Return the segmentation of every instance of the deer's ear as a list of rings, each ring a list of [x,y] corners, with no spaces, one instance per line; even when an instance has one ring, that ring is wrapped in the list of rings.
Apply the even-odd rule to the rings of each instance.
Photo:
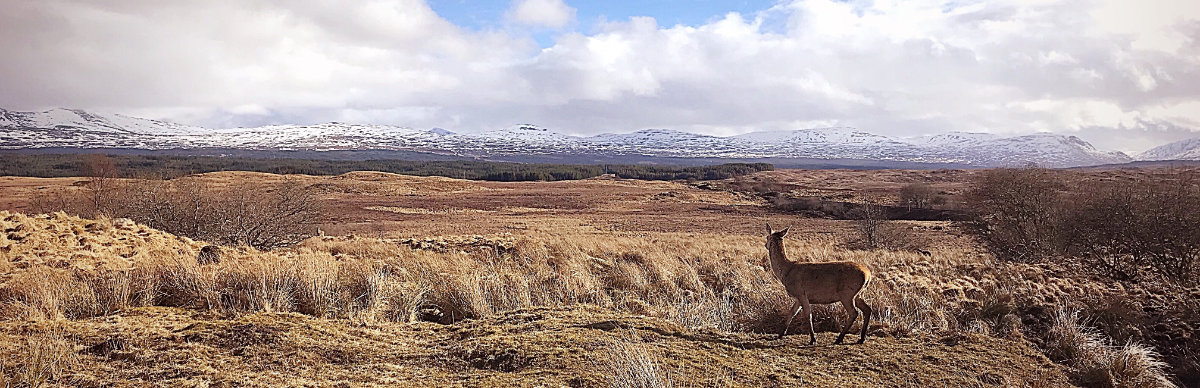
[[[773,234],[774,232],[769,223],[766,223],[766,227],[769,235]]]
[[[785,237],[790,229],[790,227],[788,227],[776,232],[780,238]]]

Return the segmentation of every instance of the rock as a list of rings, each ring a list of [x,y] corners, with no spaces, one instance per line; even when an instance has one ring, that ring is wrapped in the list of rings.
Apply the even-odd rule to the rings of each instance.
[[[218,246],[208,245],[201,249],[196,258],[198,264],[202,265],[220,263],[221,250]]]

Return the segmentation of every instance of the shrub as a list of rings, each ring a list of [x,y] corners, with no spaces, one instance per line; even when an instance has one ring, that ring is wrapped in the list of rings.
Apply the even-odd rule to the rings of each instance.
[[[316,191],[298,182],[289,181],[273,184],[243,182],[222,186],[192,178],[179,178],[174,180],[151,179],[128,180],[119,184],[106,182],[102,201],[96,200],[95,190],[54,192],[43,196],[33,204],[36,211],[43,213],[61,211],[87,217],[99,214],[130,219],[139,223],[174,234],[224,245],[247,245],[263,251],[293,244],[316,234],[316,226],[321,217]]]
[[[914,250],[920,248],[920,244],[917,238],[903,225],[889,219],[885,208],[881,206],[872,204],[865,204],[854,209],[848,213],[852,217],[857,234],[855,240],[850,242],[850,247],[860,249]]]
[[[1068,257],[1077,259],[1101,273],[1117,280],[1135,280],[1150,272],[1181,283],[1195,283],[1200,265],[1200,211],[1200,185],[1192,174],[1179,173],[1156,176],[1141,176],[1128,180],[1085,181],[1072,188],[1063,184],[1069,173],[1030,168],[991,170],[980,174],[967,196],[978,212],[976,230],[991,251],[1003,259],[1024,262],[1035,262],[1051,257]]]
[[[1200,259],[1200,196],[1200,185],[1191,175],[1177,175],[1152,179],[1104,182],[1071,197],[1070,201],[1076,206],[1065,221],[1071,228],[1063,228],[1067,244],[1065,254],[1080,258],[1114,278],[1130,280],[1138,278],[1142,271],[1153,271],[1169,279],[1184,282],[1195,281]]]
[[[982,172],[975,178],[966,196],[980,216],[975,229],[992,252],[1002,259],[1024,262],[1037,261],[1052,255],[1059,244],[1059,229],[1062,225],[1063,211],[1061,198],[1064,187],[1054,177],[1055,173],[1047,169],[1035,168],[1003,168]]]
[[[899,206],[911,208],[931,208],[937,205],[941,205],[946,202],[946,198],[939,194],[937,190],[927,183],[912,183],[904,186],[900,189],[898,203]]]

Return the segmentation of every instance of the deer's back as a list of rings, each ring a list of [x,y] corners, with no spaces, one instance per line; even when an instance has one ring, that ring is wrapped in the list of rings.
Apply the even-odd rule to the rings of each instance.
[[[784,285],[790,295],[797,297],[806,296],[811,303],[825,304],[837,302],[842,300],[848,295],[855,295],[867,284],[871,277],[871,271],[866,267],[858,263],[850,261],[841,261],[837,262],[795,263],[793,268],[785,276]]]

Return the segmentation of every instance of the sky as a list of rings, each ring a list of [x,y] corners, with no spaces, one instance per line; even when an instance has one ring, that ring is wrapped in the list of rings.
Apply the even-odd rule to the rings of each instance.
[[[1048,132],[1076,135],[1102,148],[1135,153],[1169,141],[1200,136],[1200,0],[954,0],[636,1],[524,0],[500,1],[422,0],[211,0],[0,0],[0,109],[39,110],[60,107],[94,110],[214,127],[341,122],[384,124],[472,132],[529,123],[576,135],[664,128],[716,135],[848,125],[873,133],[903,137],[958,131],[1015,135]]]

